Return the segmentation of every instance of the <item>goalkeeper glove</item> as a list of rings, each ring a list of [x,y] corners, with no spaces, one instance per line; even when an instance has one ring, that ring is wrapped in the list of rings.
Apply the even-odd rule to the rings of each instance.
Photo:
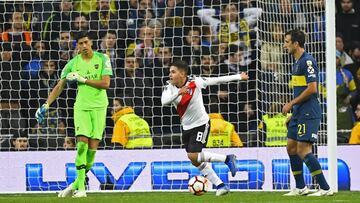
[[[49,108],[49,105],[46,103],[44,104],[39,108],[37,110],[35,116],[38,123],[41,124],[43,123],[45,116],[45,115]]]
[[[78,74],[77,72],[72,72],[68,74],[67,73],[66,80],[71,81],[69,82],[76,81],[81,83],[85,83],[86,81],[86,79]]]

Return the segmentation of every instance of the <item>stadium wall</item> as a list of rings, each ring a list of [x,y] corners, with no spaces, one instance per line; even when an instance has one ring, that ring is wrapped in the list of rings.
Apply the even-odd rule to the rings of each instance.
[[[187,181],[191,176],[199,175],[199,171],[191,165],[182,149],[163,149],[159,150],[123,150],[99,151],[96,158],[96,162],[89,175],[90,180],[89,185],[90,190],[94,191],[105,189],[124,191],[172,191],[187,190]],[[63,189],[75,179],[75,167],[73,161],[76,151],[50,151],[46,152],[0,152],[0,192],[55,191]],[[213,167],[223,181],[229,184],[232,190],[262,190],[266,191],[277,190],[287,190],[295,184],[290,174],[290,167],[285,148],[243,148],[211,149],[211,151],[223,153],[233,153],[237,155],[240,170],[235,177],[229,176],[227,165],[220,163],[212,163]],[[360,163],[355,155],[360,153],[360,146],[338,146],[338,177],[339,190],[360,190]],[[319,147],[318,152],[321,164],[327,177],[327,159],[321,158],[326,156],[326,147]],[[307,185],[311,183],[311,179],[306,167],[304,166]]]

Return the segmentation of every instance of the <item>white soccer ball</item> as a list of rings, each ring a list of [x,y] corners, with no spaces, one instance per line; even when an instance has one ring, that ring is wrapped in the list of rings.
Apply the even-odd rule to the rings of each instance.
[[[206,178],[202,176],[194,176],[189,180],[188,185],[189,191],[193,194],[198,196],[202,195],[208,191],[208,182],[207,178]]]

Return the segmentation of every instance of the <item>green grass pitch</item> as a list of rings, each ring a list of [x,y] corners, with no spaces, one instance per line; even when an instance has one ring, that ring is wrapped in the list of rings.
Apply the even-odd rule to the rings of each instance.
[[[74,203],[109,203],[114,202],[119,203],[123,202],[130,203],[132,202],[137,203],[158,203],[162,202],[173,203],[192,203],[190,202],[199,203],[227,203],[231,202],[242,203],[300,203],[329,203],[333,202],[340,203],[348,203],[352,202],[356,203],[360,203],[360,192],[350,192],[340,192],[330,197],[309,197],[305,196],[295,197],[283,197],[281,192],[232,192],[226,196],[216,197],[214,192],[209,192],[202,196],[195,196],[185,192],[131,192],[123,193],[125,192],[113,193],[89,193],[87,198],[76,199],[70,198],[57,198],[56,193],[34,194],[0,194],[0,202],[3,203],[67,203],[65,202]]]

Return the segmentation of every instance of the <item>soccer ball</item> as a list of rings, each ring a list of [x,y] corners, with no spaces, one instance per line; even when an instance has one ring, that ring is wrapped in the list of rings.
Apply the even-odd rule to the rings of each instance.
[[[208,181],[205,177],[201,176],[194,176],[189,180],[188,185],[189,191],[193,194],[198,196],[202,195],[207,192],[208,188]]]

